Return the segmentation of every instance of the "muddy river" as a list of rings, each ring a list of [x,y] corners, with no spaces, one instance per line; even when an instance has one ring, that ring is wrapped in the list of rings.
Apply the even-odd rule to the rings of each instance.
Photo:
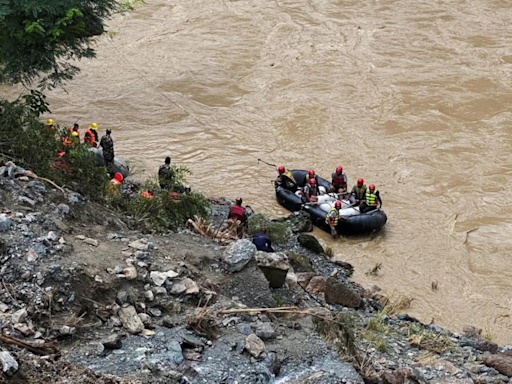
[[[512,2],[504,0],[385,0],[353,1],[319,0],[297,1],[149,0],[135,12],[112,20],[113,37],[98,40],[98,59],[81,63],[82,73],[75,81],[49,95],[56,122],[70,124],[77,118],[83,126],[95,120],[101,128],[112,127],[117,153],[130,160],[142,176],[154,173],[167,154],[193,171],[189,184],[211,196],[243,197],[254,209],[276,215],[287,213],[276,204],[271,184],[276,170],[258,163],[258,158],[291,168],[313,168],[321,175],[328,176],[338,164],[344,166],[351,185],[359,177],[378,186],[390,221],[378,235],[332,242],[325,233],[316,232],[338,255],[356,266],[355,279],[368,286],[375,284],[392,296],[406,295],[414,298],[410,314],[457,330],[472,323],[501,343],[512,342],[512,205],[509,194],[512,189],[512,44]],[[364,274],[379,262],[383,265],[378,277]]]

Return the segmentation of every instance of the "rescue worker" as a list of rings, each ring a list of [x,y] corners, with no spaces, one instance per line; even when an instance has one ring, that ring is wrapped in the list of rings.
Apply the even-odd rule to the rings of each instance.
[[[275,187],[280,186],[292,192],[296,192],[297,188],[297,183],[292,173],[291,172],[286,170],[284,166],[280,166],[278,169],[278,176],[274,183],[275,183]]]
[[[238,220],[242,225],[243,224],[247,221],[247,218],[245,209],[242,205],[243,201],[242,198],[238,198],[235,202],[235,205],[232,205],[229,212],[228,217],[228,219]]]
[[[379,191],[376,189],[375,185],[371,184],[368,188],[366,192],[365,199],[365,201],[361,204],[360,209],[361,212],[364,213],[372,211],[382,207],[382,201],[380,197]]]
[[[260,232],[262,233],[255,233],[253,236],[253,243],[256,247],[258,251],[271,252],[275,252],[272,247],[271,244],[271,240],[269,236],[264,232]]]
[[[114,178],[110,180],[109,185],[109,192],[113,195],[117,194],[124,179],[122,175],[123,174],[117,173],[114,176]]]
[[[357,185],[355,185],[352,189],[350,193],[350,199],[353,205],[357,205],[359,206],[366,198],[366,187],[364,184],[364,180],[360,177],[357,181]]]
[[[171,160],[170,156],[165,158],[165,163],[159,167],[158,173],[159,183],[161,188],[164,189],[172,189],[174,181],[174,172],[172,168],[171,167]]]
[[[326,216],[325,223],[329,225],[331,230],[331,235],[335,238],[339,237],[338,233],[337,232],[336,227],[340,218],[339,210],[341,209],[342,205],[340,201],[336,201],[334,205],[329,211]]]
[[[79,133],[77,131],[73,131],[71,134],[71,139],[72,145],[73,147],[79,144]]]
[[[318,189],[317,184],[315,178],[311,178],[308,182],[304,188],[304,195],[308,203],[316,203],[318,200]]]
[[[84,144],[88,144],[92,147],[97,147],[98,137],[97,128],[97,124],[92,122],[91,126],[89,126],[85,132],[84,139]]]
[[[53,119],[48,119],[46,125],[47,130],[50,131],[55,131],[55,127]]]
[[[310,179],[314,178],[316,183],[318,186],[318,180],[314,170],[312,169],[311,168],[308,172],[307,176],[306,174],[304,185],[305,184],[306,186]]]
[[[79,137],[79,124],[75,123],[74,123],[72,127],[69,128],[69,133],[72,134],[74,133],[72,132],[76,132],[78,137]]]
[[[106,135],[103,136],[100,141],[99,147],[101,147],[103,151],[103,156],[105,165],[109,170],[114,161],[114,146],[113,141],[111,135],[111,131],[112,130],[108,129],[106,131]]]
[[[343,195],[347,193],[347,179],[346,175],[343,171],[343,168],[340,166],[338,166],[335,171],[332,175],[332,180],[331,185],[329,188],[329,192],[335,192],[339,194],[343,194]]]

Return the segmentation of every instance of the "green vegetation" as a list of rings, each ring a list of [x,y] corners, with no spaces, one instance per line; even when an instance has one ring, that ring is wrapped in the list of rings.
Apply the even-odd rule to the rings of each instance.
[[[272,296],[273,299],[276,304],[276,307],[280,307],[283,306],[284,302],[284,298],[278,293],[273,293]]]
[[[289,240],[292,235],[292,230],[289,224],[285,222],[276,222],[268,220],[264,215],[260,214],[256,214],[253,218],[249,220],[248,227],[248,231],[250,235],[257,233],[264,232],[268,234],[273,243],[284,243]]]
[[[130,10],[141,1],[130,1],[123,3],[113,0],[40,0],[22,1],[0,0],[0,83],[14,84],[19,83],[29,86],[37,79],[40,88],[50,88],[72,79],[80,70],[73,63],[84,58],[95,58],[95,52],[92,46],[96,37],[104,34],[106,23],[113,14]]]
[[[324,339],[335,347],[339,354],[345,357],[352,357],[356,351],[355,342],[355,330],[357,319],[357,315],[346,312],[333,312],[332,317],[329,321],[318,318],[314,318],[315,330],[324,337]]]
[[[423,349],[440,354],[453,350],[455,346],[451,340],[445,335],[426,330],[420,326],[415,324],[410,324],[409,327],[410,334],[409,339],[411,345],[421,349]]]
[[[334,257],[334,252],[332,248],[328,246],[326,247],[325,248],[325,254],[329,257],[331,258]]]
[[[298,253],[293,251],[288,251],[287,254],[289,261],[293,267],[295,272],[313,272],[314,270],[310,260],[309,260],[307,256]]]
[[[386,333],[390,332],[388,327],[383,321],[380,315],[369,319],[367,327],[367,330],[376,332],[381,333]]]

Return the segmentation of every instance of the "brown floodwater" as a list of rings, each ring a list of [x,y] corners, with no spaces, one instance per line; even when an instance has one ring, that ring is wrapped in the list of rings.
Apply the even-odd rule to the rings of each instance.
[[[355,279],[369,287],[375,284],[394,297],[405,295],[415,298],[408,312],[422,320],[459,330],[466,324],[477,325],[501,343],[512,342],[512,205],[510,195],[512,188],[512,27],[512,1],[500,0],[307,0],[247,0],[149,0],[135,12],[113,19],[111,29],[119,34],[98,39],[98,59],[81,63],[82,74],[64,88],[53,91],[49,97],[56,122],[70,124],[79,118],[84,127],[94,121],[102,128],[112,128],[117,154],[129,160],[144,175],[154,174],[166,155],[193,171],[188,184],[211,196],[243,197],[246,204],[275,216],[288,213],[276,204],[272,184],[276,170],[258,163],[257,158],[290,168],[313,169],[327,177],[338,164],[343,166],[352,185],[359,176],[378,186],[389,221],[384,230],[375,235],[333,241],[322,231],[314,231],[341,258],[355,265]],[[364,274],[379,262],[383,265],[378,277]],[[432,291],[432,282],[438,282],[438,291]]]

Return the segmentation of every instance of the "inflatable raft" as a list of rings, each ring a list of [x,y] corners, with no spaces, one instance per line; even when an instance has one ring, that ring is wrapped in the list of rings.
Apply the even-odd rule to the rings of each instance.
[[[337,194],[326,194],[318,196],[318,203],[306,203],[306,200],[298,192],[294,193],[279,186],[276,189],[276,197],[279,204],[291,211],[298,211],[302,209],[308,212],[311,216],[313,224],[330,233],[330,226],[324,222],[328,212],[334,204],[337,199]],[[364,233],[380,229],[387,223],[387,215],[382,210],[376,210],[362,214],[357,207],[352,207],[352,203],[348,200],[342,200],[342,207],[337,227],[338,233],[343,234],[353,234]],[[304,186],[307,173],[305,170],[293,170],[292,173],[300,189]],[[318,184],[319,188],[322,187],[327,191],[330,184],[327,180],[317,176]]]
[[[117,157],[114,157],[114,161],[113,165],[109,169],[110,174],[121,173],[125,179],[129,174],[129,168],[124,161]],[[96,148],[89,148],[88,150],[96,155],[96,157],[94,160],[98,166],[105,166],[103,155],[103,150]]]

